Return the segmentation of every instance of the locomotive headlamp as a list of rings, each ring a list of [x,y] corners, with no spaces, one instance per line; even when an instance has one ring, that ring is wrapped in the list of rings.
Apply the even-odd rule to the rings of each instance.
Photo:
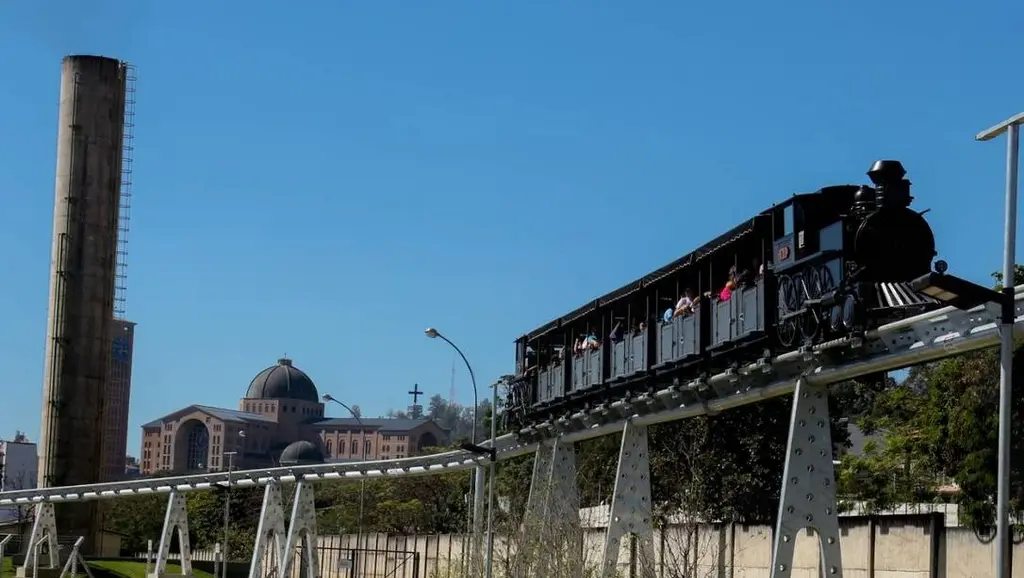
[[[912,283],[913,290],[943,303],[963,310],[967,310],[985,303],[1002,303],[1003,295],[991,289],[952,275],[945,274],[945,262],[939,261],[936,265],[937,272],[929,273],[918,278]]]

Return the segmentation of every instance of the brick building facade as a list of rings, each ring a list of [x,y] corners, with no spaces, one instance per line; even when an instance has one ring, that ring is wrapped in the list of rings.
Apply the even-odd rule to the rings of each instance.
[[[150,475],[159,471],[190,472],[242,469],[277,466],[284,449],[294,442],[307,441],[313,443],[328,461],[355,461],[398,458],[421,453],[424,449],[447,443],[448,434],[431,420],[325,418],[325,407],[312,380],[288,359],[280,359],[277,364],[262,371],[251,382],[245,397],[240,400],[238,410],[199,405],[191,405],[142,426],[142,446],[139,460],[142,475]]]

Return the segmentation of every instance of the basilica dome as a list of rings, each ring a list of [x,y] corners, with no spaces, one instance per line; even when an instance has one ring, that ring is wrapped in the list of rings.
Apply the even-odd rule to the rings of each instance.
[[[279,399],[313,402],[321,402],[316,386],[308,375],[293,365],[291,359],[283,358],[278,360],[277,364],[265,369],[255,376],[251,382],[245,397],[252,400]]]

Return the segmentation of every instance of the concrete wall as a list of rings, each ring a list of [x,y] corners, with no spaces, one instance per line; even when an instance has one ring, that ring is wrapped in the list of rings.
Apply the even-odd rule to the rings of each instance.
[[[123,129],[126,70],[121,61],[95,56],[68,56],[62,64],[58,130],[53,234],[39,460],[39,486],[60,486],[96,483],[102,479],[102,443],[105,394],[110,366]],[[95,503],[57,505],[57,525],[63,532],[86,537],[85,553],[99,546],[100,510]]]
[[[852,517],[841,519],[841,542],[845,577],[850,578],[994,578],[994,547],[965,528],[946,528],[941,516],[891,516],[879,519]],[[661,578],[769,578],[772,529],[768,527],[722,524],[691,527],[676,526],[655,535],[655,555]],[[381,534],[363,535],[364,552],[357,557],[366,577],[423,578],[461,577],[459,569],[463,545],[462,537],[457,535],[390,536]],[[323,578],[348,578],[346,560],[351,560],[356,536],[320,536],[319,564]],[[820,562],[816,538],[802,531],[797,539],[792,576],[796,578],[818,578]],[[589,528],[585,535],[585,552],[589,567],[596,567],[603,545],[603,531]],[[1024,577],[1024,544],[1013,547],[1013,576]],[[625,539],[620,560],[620,576],[629,576],[629,542]],[[506,548],[499,544],[495,561],[495,576],[504,576],[502,569],[507,559]],[[212,552],[195,552],[194,559],[212,559]]]

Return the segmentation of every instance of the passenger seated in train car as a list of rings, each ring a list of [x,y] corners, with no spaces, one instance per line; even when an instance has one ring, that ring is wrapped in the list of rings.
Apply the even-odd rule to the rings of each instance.
[[[527,376],[531,375],[537,371],[539,356],[535,350],[528,345],[525,352],[524,365],[522,375]]]
[[[601,346],[600,340],[596,336],[592,334],[588,334],[584,341],[583,351],[599,350]]]
[[[664,323],[668,323],[672,321],[674,314],[675,309],[672,307],[668,307],[664,312],[662,316],[662,320]]]
[[[640,321],[635,327],[634,332],[635,335],[638,335],[643,334],[646,329],[646,324],[644,321]]]
[[[749,287],[754,285],[757,281],[763,277],[764,271],[764,267],[759,258],[754,257],[751,262],[751,267],[743,269],[738,275],[735,280],[735,284],[740,287]]]
[[[687,288],[676,304],[673,317],[680,317],[693,313],[695,301],[693,289]]]

